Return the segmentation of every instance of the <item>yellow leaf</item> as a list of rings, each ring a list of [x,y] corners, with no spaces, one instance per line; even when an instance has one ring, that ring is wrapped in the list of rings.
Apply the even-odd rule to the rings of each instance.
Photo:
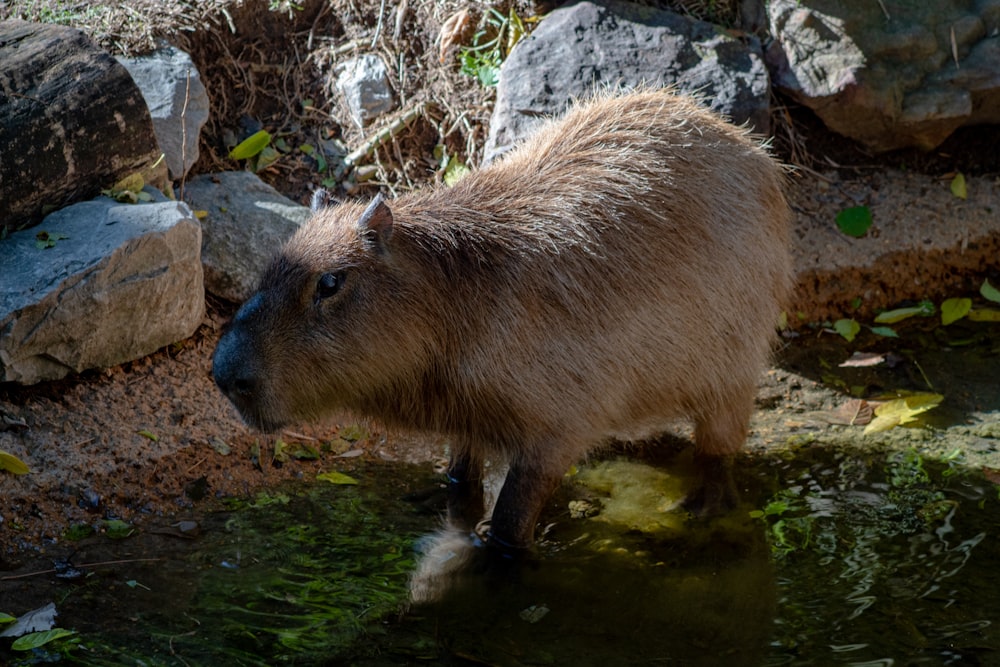
[[[193,214],[197,220],[205,220],[208,216],[208,210],[193,210]]]
[[[952,180],[950,186],[951,191],[954,196],[958,198],[965,199],[967,198],[967,190],[966,181],[962,173],[958,172]]]
[[[876,417],[864,430],[865,434],[887,431],[897,426],[914,421],[919,415],[938,406],[943,399],[943,395],[931,393],[916,393],[905,397],[888,401],[876,407],[875,412]]]
[[[322,481],[327,481],[334,484],[343,485],[354,485],[358,484],[358,481],[348,475],[335,471],[331,471],[329,472],[317,474],[316,479]]]
[[[111,189],[113,193],[120,194],[126,192],[137,194],[142,191],[145,184],[144,179],[141,173],[137,172],[120,179]]]
[[[1000,322],[1000,310],[992,309],[973,309],[975,310],[970,310],[967,316],[970,321],[987,322]]]
[[[30,472],[28,466],[20,459],[0,449],[0,470],[6,470],[16,475],[22,475]]]

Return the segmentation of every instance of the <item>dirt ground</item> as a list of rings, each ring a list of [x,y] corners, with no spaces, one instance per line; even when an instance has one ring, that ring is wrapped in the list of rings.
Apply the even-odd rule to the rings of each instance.
[[[67,526],[119,518],[143,528],[167,525],[220,497],[249,494],[288,478],[313,478],[317,472],[348,466],[356,456],[434,463],[446,454],[442,440],[383,433],[377,426],[344,419],[322,426],[302,426],[271,437],[248,430],[210,380],[210,358],[222,326],[235,305],[210,301],[207,319],[194,337],[122,366],[32,387],[0,385],[0,449],[23,459],[32,469],[29,475],[0,474],[0,571],[62,545]],[[424,104],[424,114],[370,157],[370,181],[348,175],[344,189],[363,196],[381,187],[395,194],[440,180],[443,172],[435,145],[471,165],[479,163],[493,95],[452,65],[453,51],[442,65],[436,41],[441,24],[464,4],[458,1],[393,3],[381,15],[379,0],[306,1],[301,9],[216,0],[170,14],[171,3],[138,3],[136,11],[152,8],[149,20],[128,28],[128,17],[98,12],[99,6],[66,14],[59,3],[8,3],[0,15],[56,19],[86,28],[111,50],[138,53],[164,35],[192,53],[212,97],[213,114],[202,141],[202,157],[194,171],[201,173],[234,168],[225,155],[232,138],[262,125],[292,144],[332,142],[355,147],[366,134],[351,124],[332,121],[340,113],[327,75],[333,60],[374,40],[390,65],[403,109]],[[776,144],[784,159],[813,169],[839,165],[844,177],[861,178],[873,168],[902,166],[939,175],[957,169],[969,174],[1000,174],[998,132],[961,131],[941,150],[928,154],[903,151],[876,158],[825,132],[812,115],[778,98]],[[824,418],[848,400],[843,389],[824,381],[823,364],[846,357],[843,345],[828,352],[787,340],[778,365],[763,378],[750,446],[753,452],[797,440],[809,442],[844,427]],[[330,176],[304,155],[288,154],[260,175],[291,198],[302,201]],[[991,423],[1000,407],[994,394],[961,406],[962,416],[952,421],[970,428]],[[996,467],[995,435],[971,434],[982,455],[976,465]],[[999,371],[995,329],[977,348],[991,364],[978,368]],[[502,5],[530,16],[537,8],[528,2]],[[922,388],[914,371],[897,383]],[[482,16],[487,4],[472,3],[473,15]]]

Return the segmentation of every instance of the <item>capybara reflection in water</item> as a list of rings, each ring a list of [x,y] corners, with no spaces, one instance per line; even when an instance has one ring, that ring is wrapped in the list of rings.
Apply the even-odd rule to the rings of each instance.
[[[666,91],[646,91],[580,102],[500,160],[449,187],[432,188],[390,200],[329,205],[319,195],[313,217],[282,249],[220,340],[214,359],[214,378],[248,423],[266,430],[344,409],[385,425],[444,433],[451,441],[448,517],[451,526],[468,531],[485,513],[482,483],[484,460],[509,465],[493,511],[486,545],[508,556],[530,547],[540,511],[572,464],[609,438],[651,436],[678,418],[691,418],[702,482],[688,500],[696,510],[733,502],[727,481],[730,462],[745,440],[758,377],[767,362],[778,318],[790,285],[789,210],[782,193],[782,168],[746,134],[688,98]]]

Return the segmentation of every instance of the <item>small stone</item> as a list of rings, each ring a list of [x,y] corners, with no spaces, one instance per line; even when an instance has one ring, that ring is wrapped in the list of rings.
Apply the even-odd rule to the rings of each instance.
[[[344,97],[348,107],[356,124],[361,127],[376,117],[393,109],[394,103],[386,66],[378,55],[367,54],[345,62],[337,68],[338,77],[336,83],[336,87]]]

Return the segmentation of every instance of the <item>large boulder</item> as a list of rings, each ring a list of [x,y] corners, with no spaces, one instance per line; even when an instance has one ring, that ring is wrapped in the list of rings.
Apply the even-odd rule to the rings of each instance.
[[[199,73],[188,54],[174,47],[168,46],[143,56],[131,58],[119,57],[118,61],[127,69],[143,95],[151,116],[154,131],[165,160],[171,180],[181,180],[199,158],[199,140],[201,130],[209,118],[210,102]]]
[[[87,38],[81,31],[57,25],[8,20],[0,23],[0,234],[38,223],[45,213],[71,203],[90,199],[123,178],[139,171],[147,182],[161,187],[166,184],[166,167],[154,167],[161,155],[144,98],[124,67]]]
[[[1000,122],[1000,0],[927,0],[903,5],[862,0],[772,0],[767,7],[774,41],[766,53],[774,85],[813,110],[830,129],[858,141],[876,152],[906,147],[935,148],[959,126]]]
[[[149,354],[161,347],[190,336],[204,319],[204,295],[200,257],[201,228],[185,204],[171,201],[130,205],[102,198],[69,206],[46,217],[38,228],[13,233],[0,242],[0,354],[0,380],[28,384],[55,379],[90,368],[108,367]]]
[[[769,84],[761,46],[757,40],[749,36],[744,44],[712,24],[645,6],[611,0],[606,2],[583,1],[552,11],[532,34],[515,47],[501,68],[495,108],[484,154],[488,162],[528,135],[541,118],[562,113],[572,98],[587,97],[602,87],[628,88],[674,84],[681,91],[700,95],[708,106],[727,115],[737,124],[747,123],[761,135],[769,132]]]
[[[241,302],[252,294],[262,272],[273,255],[310,215],[310,209],[283,196],[250,172],[240,171],[198,176],[187,183],[184,196],[193,209],[204,212],[202,218],[203,233],[202,250],[206,291],[233,302]]]

